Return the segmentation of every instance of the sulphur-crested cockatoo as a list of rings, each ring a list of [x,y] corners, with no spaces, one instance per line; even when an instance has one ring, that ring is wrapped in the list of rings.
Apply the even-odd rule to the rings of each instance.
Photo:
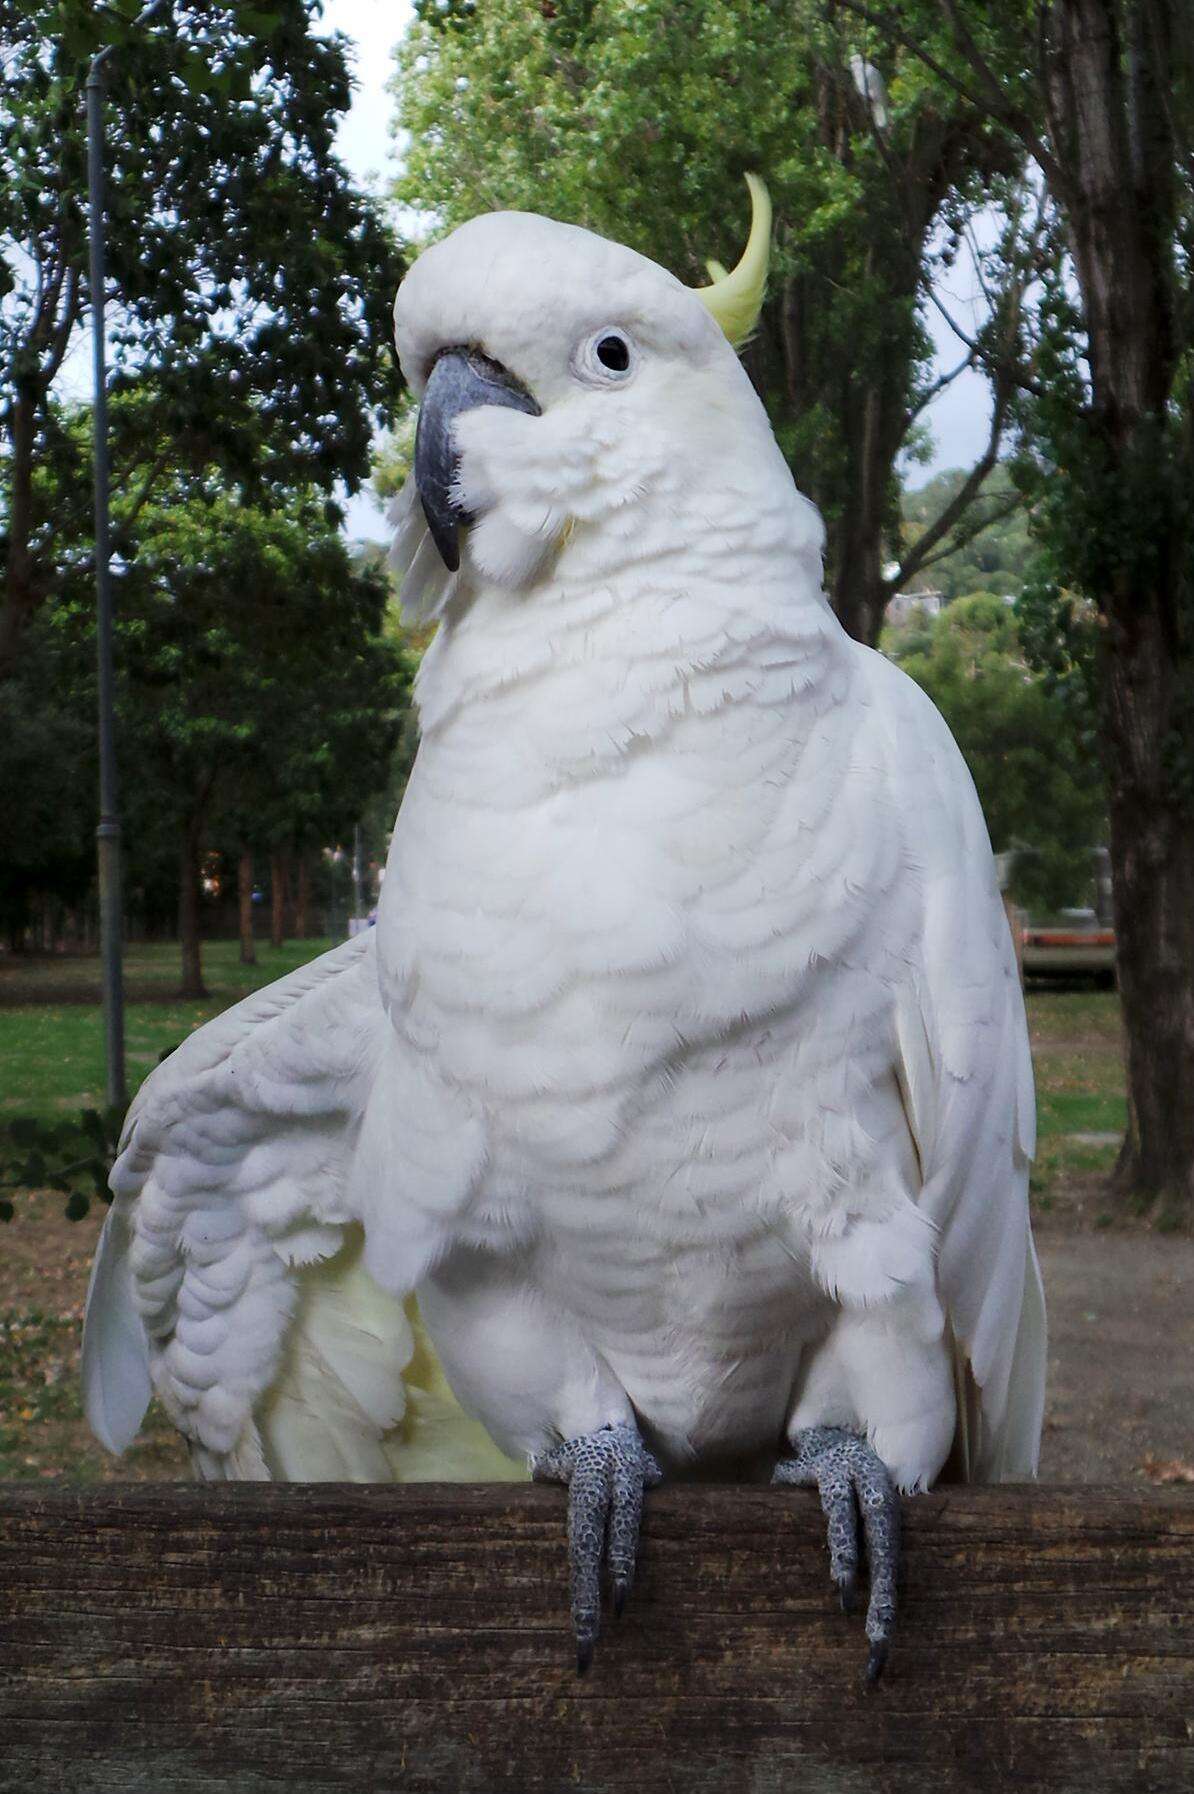
[[[155,1388],[208,1478],[538,1477],[568,1483],[573,1618],[582,1668],[597,1636],[603,1571],[619,1606],[632,1579],[644,1486],[697,1468],[818,1486],[828,1518],[832,1575],[848,1598],[860,1558],[858,1507],[870,1568],[870,1673],[879,1673],[893,1624],[899,1499],[952,1467],[975,1480],[1032,1474],[1042,1413],[1043,1304],[1025,1204],[1034,1101],[1022,1001],[982,816],[964,763],[934,706],[891,663],[846,637],[821,595],[821,522],[796,488],[733,346],[758,314],[769,228],[760,185],[743,263],[697,292],[631,250],[537,215],[479,216],[422,254],[399,291],[395,326],[403,370],[422,402],[413,478],[399,504],[395,557],[407,606],[440,620],[418,680],[423,739],[395,831],[378,925],[202,1028],[153,1074],[132,1106],[92,1283],[85,1349],[88,1413],[101,1440],[127,1446]]]

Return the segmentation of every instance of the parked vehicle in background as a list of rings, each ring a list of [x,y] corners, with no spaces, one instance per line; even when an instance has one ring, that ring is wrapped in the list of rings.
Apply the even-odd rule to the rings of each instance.
[[[1116,944],[1113,920],[1113,898],[1108,848],[1099,846],[1089,849],[1089,869],[1085,878],[1076,879],[1072,894],[1078,900],[1067,907],[1038,909],[1031,896],[1017,903],[1016,888],[1030,890],[1041,881],[1024,878],[1025,863],[1039,856],[1039,849],[1016,847],[995,854],[995,863],[1022,978],[1090,980],[1104,989],[1116,986]]]
[[[1101,921],[1094,908],[1070,908],[1048,917],[1030,917],[1023,922],[1021,932],[1023,970],[1025,977],[1072,978],[1091,978],[1102,988],[1114,988],[1116,952],[1114,928]]]

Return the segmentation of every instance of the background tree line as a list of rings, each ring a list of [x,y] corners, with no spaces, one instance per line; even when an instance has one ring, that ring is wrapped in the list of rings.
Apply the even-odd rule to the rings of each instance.
[[[130,28],[140,6],[121,0],[102,10],[71,0],[3,1],[0,181],[0,546],[5,566],[0,637],[0,924],[18,941],[39,909],[86,906],[93,879],[95,659],[90,414],[67,379],[87,316],[83,83],[94,51],[110,42],[107,113],[114,560],[119,729],[129,905],[143,924],[173,909],[182,943],[183,994],[200,992],[200,875],[221,854],[251,903],[255,872],[271,864],[276,930],[290,861],[301,911],[316,850],[344,838],[384,784],[409,698],[412,664],[387,617],[388,585],[375,569],[354,565],[340,533],[340,496],[366,477],[374,429],[392,413],[400,383],[389,347],[388,310],[404,264],[378,208],[353,188],[331,145],[350,93],[344,42],[315,33],[317,9],[302,0],[250,5],[180,0],[156,23]]]
[[[988,756],[988,815],[1010,829],[993,805],[1033,781],[1009,773],[1013,755],[1052,730],[1071,793],[1097,761],[1103,789],[1086,811],[1037,783],[1055,841],[1073,852],[1107,803],[1131,1092],[1120,1187],[1136,1197],[1194,1199],[1194,707],[1190,503],[1194,472],[1194,29],[1182,0],[807,0],[486,0],[421,0],[395,73],[396,122],[407,135],[396,198],[441,229],[494,205],[543,209],[621,237],[698,283],[709,255],[731,263],[743,237],[742,171],[764,170],[777,207],[773,283],[747,362],[797,479],[826,515],[828,591],[847,628],[874,644],[892,593],[927,579],[973,601],[893,649],[943,703],[981,778],[983,705],[1016,712]],[[63,377],[87,313],[81,80],[97,43],[111,40],[111,280],[121,696],[134,883],[147,892],[173,863],[184,935],[191,939],[198,857],[216,847],[239,862],[338,834],[386,783],[412,670],[385,619],[385,586],[339,545],[337,496],[367,476],[373,431],[401,408],[387,313],[404,257],[378,208],[353,189],[331,148],[335,120],[349,100],[344,45],[313,30],[314,0],[176,0],[169,19],[132,31],[137,0],[0,0],[6,55],[0,105],[0,472],[5,580],[0,619],[0,779],[16,800],[3,808],[0,899],[11,922],[36,889],[82,890],[89,876],[89,518],[87,424]],[[901,475],[924,449],[926,408],[963,368],[988,376],[991,428],[975,464],[901,505]],[[977,327],[953,318],[958,361],[938,374],[924,319],[942,306],[941,273],[961,257],[986,298]],[[973,578],[997,528],[1014,519],[1024,566],[1013,619],[974,593],[1006,594],[1007,584]]]

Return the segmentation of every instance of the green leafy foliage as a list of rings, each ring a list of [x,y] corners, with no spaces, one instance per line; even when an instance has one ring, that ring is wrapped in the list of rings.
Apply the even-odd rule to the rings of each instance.
[[[6,76],[0,98],[0,261],[8,291],[0,317],[0,420],[8,440],[0,464],[8,572],[0,621],[0,664],[12,663],[28,620],[59,581],[76,545],[33,487],[35,470],[59,447],[50,395],[87,304],[83,82],[92,53],[106,40],[109,320],[118,387],[135,386],[141,400],[115,417],[115,484],[130,493],[154,488],[163,467],[189,458],[256,503],[269,504],[296,487],[332,493],[338,481],[355,490],[367,470],[374,418],[390,410],[400,388],[389,345],[388,309],[402,266],[376,208],[353,188],[331,148],[335,126],[351,97],[343,40],[315,32],[315,0],[276,0],[258,8],[214,0],[179,0],[158,19],[132,30],[128,8],[99,9],[62,0],[0,0]]]
[[[930,228],[948,199],[957,223],[1016,167],[973,108],[930,78],[896,43],[877,39],[845,11],[801,0],[642,0],[631,9],[608,0],[555,0],[549,7],[493,0],[484,6],[426,4],[398,54],[397,124],[410,135],[396,197],[450,228],[479,211],[509,207],[545,212],[630,243],[696,286],[707,280],[706,257],[735,262],[746,234],[744,170],[764,173],[776,208],[773,274],[760,328],[745,357],[798,481],[827,519],[829,579],[847,627],[858,627],[860,595],[878,601],[883,542],[898,532],[897,456],[915,436],[917,405],[926,383],[931,348],[917,311],[930,271],[926,252]],[[882,125],[859,92],[852,59],[864,54],[887,84]]]
[[[946,719],[973,775],[995,850],[1032,849],[1017,860],[1010,894],[1028,909],[1053,909],[1085,900],[1091,877],[1090,849],[1106,838],[1106,812],[1091,718],[1029,667],[1016,615],[1002,596],[977,592],[950,605],[935,618],[888,631],[884,645],[894,660],[926,691]]]
[[[295,495],[286,512],[241,504],[215,484],[189,486],[176,502],[147,506],[137,522],[138,548],[119,578],[117,631],[118,719],[134,889],[139,869],[151,873],[155,855],[175,863],[179,833],[188,823],[211,841],[221,834],[263,847],[276,840],[322,841],[343,838],[371,794],[385,784],[391,755],[409,702],[412,669],[386,624],[388,586],[377,570],[353,566],[342,536],[329,526],[317,494]],[[56,601],[50,620],[75,653],[75,691],[87,687],[94,648],[93,617],[85,594]]]
[[[117,714],[128,903],[137,915],[169,918],[177,903],[181,835],[189,828],[197,848],[319,844],[343,839],[374,794],[389,788],[391,757],[409,704],[414,665],[388,619],[389,585],[378,567],[354,564],[318,490],[292,492],[283,504],[253,504],[226,488],[218,467],[197,468],[165,438],[158,443],[159,475],[153,498],[118,492],[114,512],[127,551],[115,565]],[[94,597],[87,563],[67,559],[60,585],[33,622],[21,661],[0,688],[0,715],[14,724],[0,733],[0,781],[15,794],[0,818],[0,918],[18,935],[38,892],[77,904],[93,875],[95,664]],[[55,453],[38,472],[38,501],[70,531],[78,494],[90,485],[90,415],[52,411]],[[137,388],[118,397],[113,411],[139,413],[144,395]]]
[[[104,1111],[90,1108],[52,1124],[25,1115],[0,1123],[0,1222],[13,1220],[16,1199],[22,1189],[54,1190],[65,1198],[64,1213],[68,1220],[78,1221],[88,1214],[93,1200],[111,1201],[107,1185],[108,1172],[117,1149],[124,1113],[123,1109]]]

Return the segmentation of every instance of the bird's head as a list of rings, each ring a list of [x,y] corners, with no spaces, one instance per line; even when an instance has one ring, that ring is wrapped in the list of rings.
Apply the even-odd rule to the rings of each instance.
[[[412,493],[406,497],[406,555],[398,543],[400,572],[417,550],[454,570],[461,560],[473,575],[509,588],[528,585],[574,532],[613,530],[628,542],[639,525],[643,500],[686,492],[757,438],[779,460],[762,410],[733,349],[754,326],[762,300],[770,236],[770,209],[763,183],[749,176],[753,211],[750,238],[741,262],[730,275],[717,268],[712,286],[693,290],[640,254],[586,231],[530,213],[493,213],[477,217],[423,253],[408,274],[395,303],[396,342],[404,374],[420,401]]]

